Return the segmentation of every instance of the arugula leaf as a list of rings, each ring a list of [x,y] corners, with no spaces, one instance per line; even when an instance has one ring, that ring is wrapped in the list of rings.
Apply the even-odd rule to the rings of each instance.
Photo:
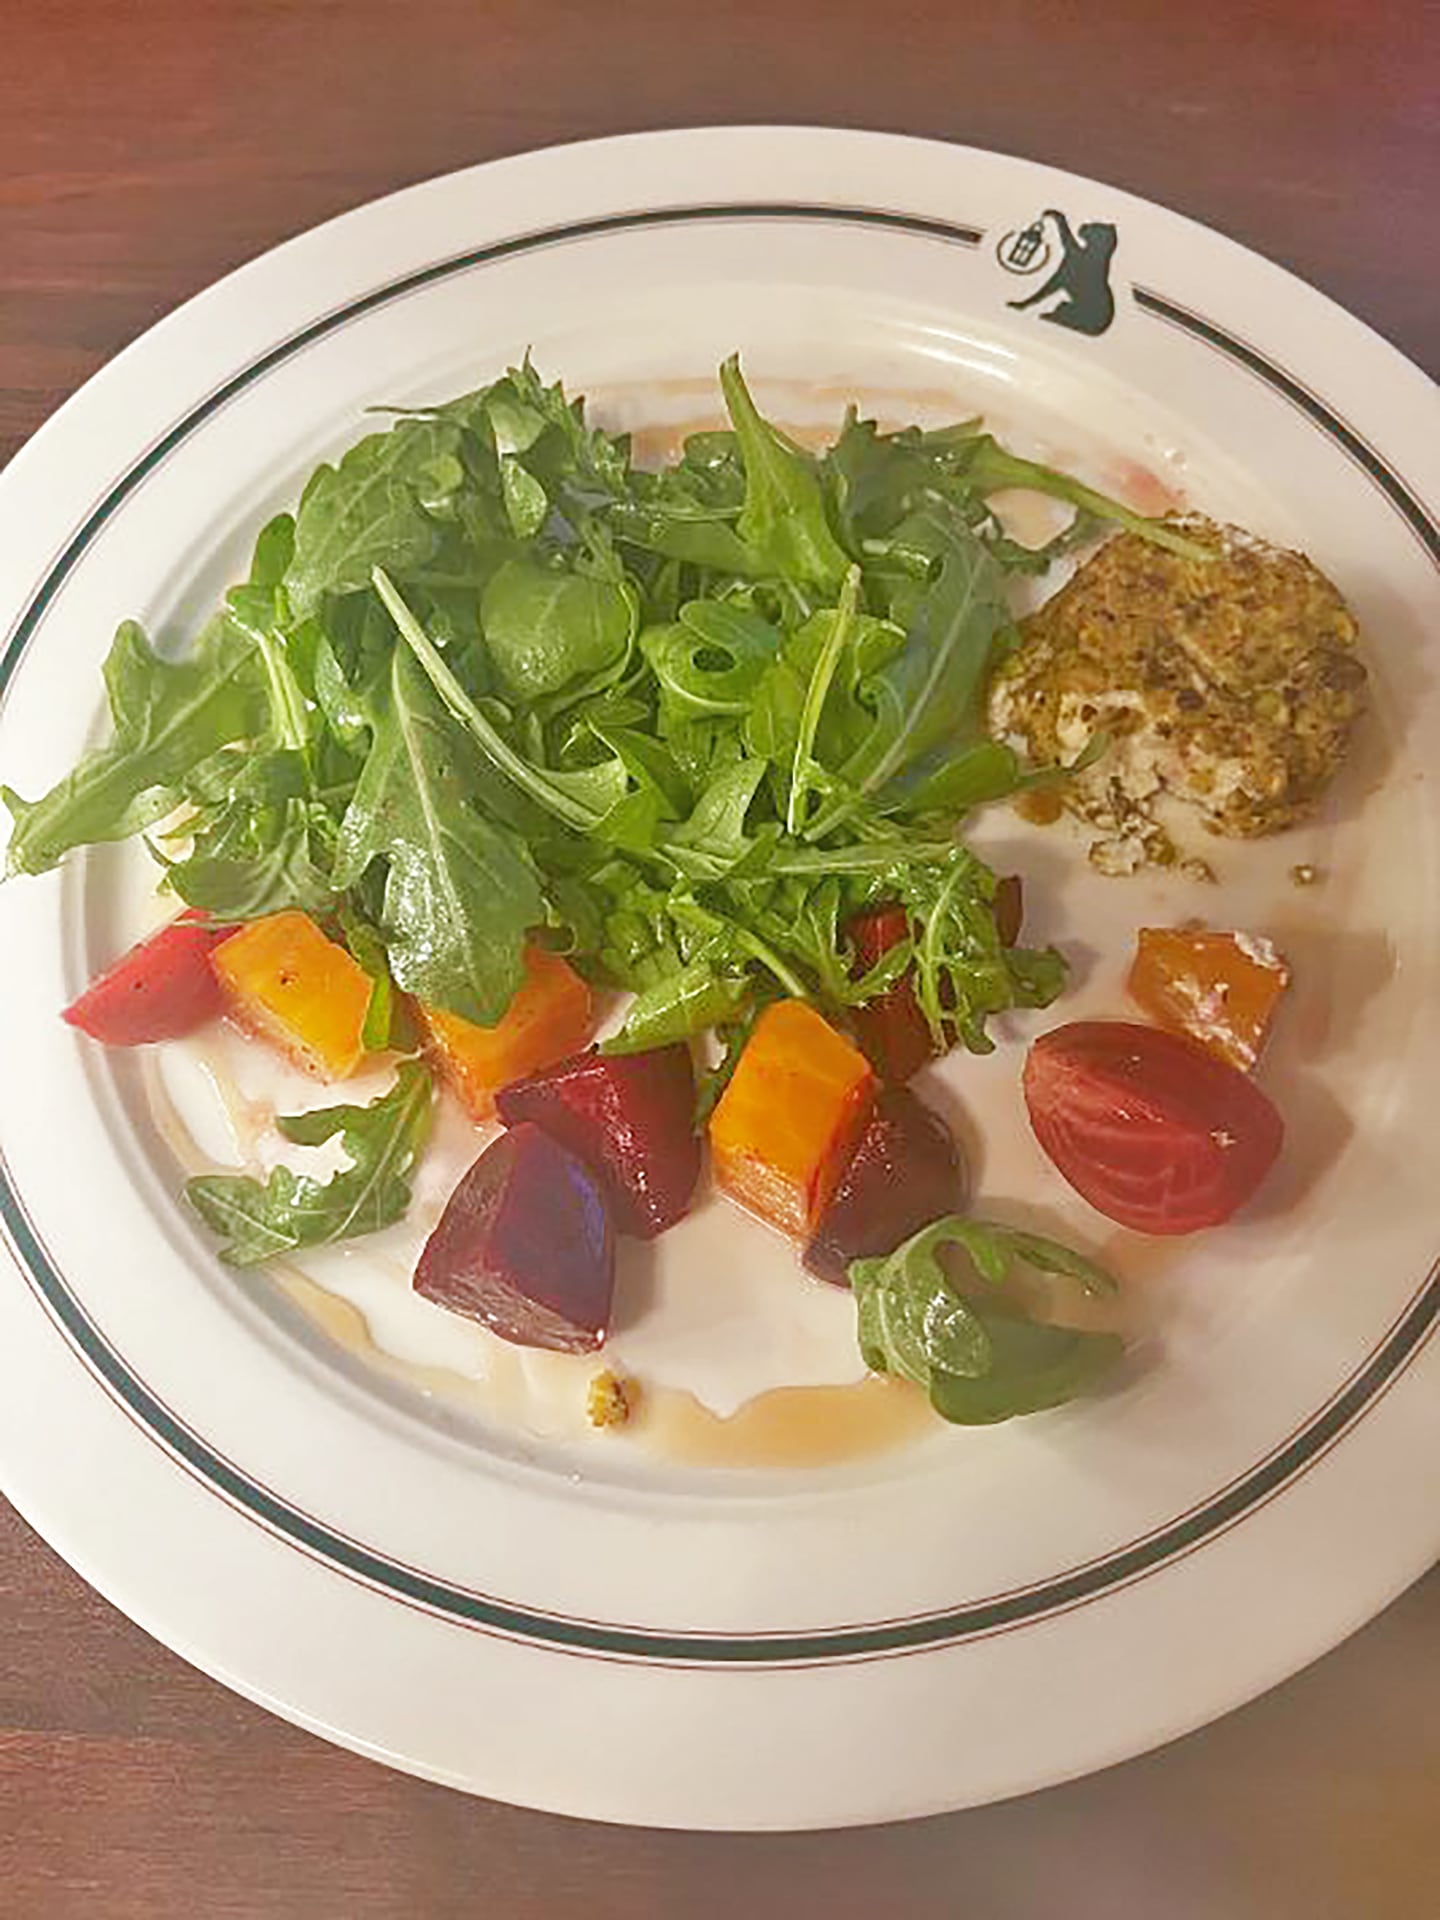
[[[495,769],[509,779],[518,790],[546,812],[581,832],[592,829],[602,815],[594,806],[566,791],[563,775],[555,778],[530,762],[512,746],[469,695],[385,573],[378,567],[374,574],[374,586],[409,649],[417,659],[449,713],[465,728]]]
[[[915,994],[938,1047],[946,1048],[956,1039],[977,1054],[994,1051],[986,1026],[989,1017],[1013,1007],[1045,1006],[1058,996],[1067,977],[1064,959],[1052,949],[1036,950],[1003,946],[994,920],[996,878],[991,869],[965,849],[953,844],[944,863],[907,862],[894,876],[894,891],[906,909],[912,926]]]
[[[1017,1312],[957,1291],[939,1260],[942,1249],[953,1248],[964,1254],[975,1277],[998,1286],[1015,1262],[1077,1278],[1088,1292],[1113,1291],[1114,1280],[1100,1267],[1061,1243],[992,1223],[952,1215],[918,1231],[889,1256],[853,1261],[848,1270],[857,1305],[857,1335],[866,1364],[875,1371],[895,1373],[924,1388],[939,1415],[955,1424],[985,1424],[1059,1405],[1084,1390],[1120,1357],[1124,1346],[1118,1336],[1033,1321]]]
[[[448,419],[403,419],[386,432],[368,436],[350,449],[336,466],[321,465],[307,484],[296,519],[294,553],[284,580],[292,609],[300,619],[314,611],[324,597],[368,587],[375,566],[406,572],[422,566],[436,555],[441,541],[440,515],[465,478],[459,458],[461,429]]]
[[[813,754],[822,716],[841,656],[850,642],[856,618],[860,588],[860,568],[853,566],[847,572],[840,599],[816,659],[801,706],[791,768],[785,824],[788,833],[799,836],[805,827],[808,793],[822,771]]]
[[[485,586],[481,601],[481,621],[489,653],[505,690],[520,701],[555,693],[582,677],[590,679],[624,657],[632,630],[635,609],[623,587],[576,572],[539,566],[529,560],[513,559],[502,565]]]
[[[761,416],[742,378],[738,356],[732,355],[721,367],[721,385],[746,475],[746,499],[735,528],[763,570],[832,592],[837,591],[851,560],[833,536],[827,521],[822,491],[810,458]]]
[[[591,732],[611,753],[638,788],[654,795],[659,804],[658,818],[675,820],[686,816],[694,804],[689,782],[669,746],[635,727],[609,725],[596,721],[591,723]]]
[[[967,481],[986,495],[1008,488],[1024,488],[1067,502],[1093,520],[1117,524],[1154,545],[1191,560],[1209,562],[1215,558],[1212,550],[1190,539],[1161,520],[1145,516],[1063,472],[1012,454],[988,434],[977,434],[967,443],[962,470]]]
[[[814,738],[814,758],[833,776],[868,740],[876,718],[863,693],[867,682],[905,643],[905,633],[891,622],[857,611],[847,624]],[[770,757],[778,766],[788,766],[796,752],[807,691],[823,651],[832,643],[838,609],[819,609],[786,637],[782,654],[767,671],[756,691],[745,725],[746,742],[752,752]]]
[[[755,841],[746,831],[746,820],[766,770],[764,761],[745,759],[713,777],[688,818],[665,837],[667,850],[694,850],[725,866],[734,866],[753,852]]]
[[[914,599],[906,623],[906,643],[862,683],[861,697],[874,713],[868,737],[840,771],[848,794],[820,811],[807,830],[807,838],[818,839],[830,833],[866,799],[883,810],[903,807],[908,799],[904,777],[940,746],[975,735],[993,656],[1010,624],[1000,570],[981,542],[961,524],[935,520],[930,528],[940,552],[938,574]]]
[[[602,1054],[639,1053],[697,1037],[711,1028],[731,1022],[751,998],[751,985],[743,973],[735,972],[733,952],[728,941],[708,941],[689,961],[639,994],[629,1010],[622,1029],[601,1044]]]
[[[646,631],[641,637],[640,648],[660,684],[662,732],[696,719],[746,715],[764,673],[780,651],[780,632],[754,612],[724,602],[702,601],[684,604],[675,623]]]
[[[618,540],[723,576],[744,576],[769,572],[768,561],[750,548],[723,516],[714,513],[649,502],[643,499],[617,503],[607,518]]]
[[[1051,1323],[1039,1323],[993,1311],[984,1316],[992,1363],[986,1373],[974,1378],[937,1369],[930,1382],[930,1403],[945,1421],[959,1425],[982,1425],[1055,1408],[1085,1393],[1121,1358],[1124,1348],[1118,1336],[1085,1331]]]
[[[342,1105],[276,1121],[285,1138],[298,1145],[315,1147],[338,1135],[351,1164],[325,1182],[278,1166],[263,1183],[249,1176],[219,1174],[190,1179],[184,1195],[210,1229],[225,1239],[220,1258],[239,1268],[257,1265],[289,1252],[378,1231],[402,1217],[409,1204],[411,1174],[429,1130],[432,1098],[431,1076],[420,1062],[402,1063],[391,1090],[366,1106]]]
[[[148,827],[174,808],[179,781],[195,764],[231,742],[252,737],[264,728],[268,706],[265,675],[252,638],[221,615],[205,627],[190,656],[171,664],[155,653],[139,624],[127,621],[119,627],[103,669],[115,731],[111,742],[85,755],[77,766],[40,799],[28,803],[5,787],[0,792],[15,821],[7,856],[7,872],[37,874],[49,870],[76,846],[124,839]]]
[[[372,989],[361,1036],[364,1051],[374,1053],[390,1050],[413,1051],[418,1043],[416,1024],[403,997],[396,994],[384,942],[379,933],[354,910],[348,908],[341,910],[340,919],[346,945],[354,958],[371,979]]]
[[[182,859],[166,863],[166,886],[187,904],[223,921],[244,921],[292,908],[322,917],[335,906],[335,890],[328,868],[335,842],[335,822],[325,809],[298,798],[286,798],[274,804],[252,802],[242,795],[228,801],[213,822],[196,831],[190,853]]]
[[[541,422],[550,439],[535,435],[528,445],[515,447],[527,455],[527,464],[544,480],[549,472],[562,479],[573,496],[577,491],[599,500],[624,496],[630,477],[629,445],[627,436],[610,434],[586,424],[584,398],[568,400],[561,382],[546,386],[527,357],[519,368],[510,368],[503,383],[497,383],[489,402],[492,418],[506,388],[523,415]]]
[[[374,859],[387,862],[380,924],[394,978],[405,991],[480,1024],[493,1025],[502,1017],[522,979],[526,932],[544,919],[544,901],[531,855],[516,836],[471,807],[473,745],[437,700],[408,650],[396,649],[387,704],[377,713],[373,745],[340,828],[333,878],[339,891],[356,886]]]

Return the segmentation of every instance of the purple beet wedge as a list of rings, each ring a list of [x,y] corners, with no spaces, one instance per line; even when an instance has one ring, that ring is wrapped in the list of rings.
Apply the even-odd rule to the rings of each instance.
[[[591,1169],[538,1127],[522,1124],[501,1135],[480,1156],[458,1184],[422,1253],[413,1280],[415,1291],[439,1305],[476,1320],[501,1337],[518,1345],[576,1352],[591,1351],[603,1343],[609,1324],[614,1280],[613,1236],[604,1191]]]
[[[496,1101],[498,1115],[508,1127],[532,1122],[586,1163],[603,1182],[617,1231],[643,1239],[654,1238],[687,1212],[701,1168],[701,1146],[694,1127],[695,1086],[690,1052],[678,1044],[634,1055],[607,1056],[593,1050],[501,1089]]]
[[[856,1258],[887,1255],[920,1228],[962,1207],[967,1183],[959,1152],[944,1122],[905,1087],[887,1087],[878,1094],[871,1119],[804,1252],[802,1262],[809,1272],[835,1285],[848,1286],[848,1264]]]

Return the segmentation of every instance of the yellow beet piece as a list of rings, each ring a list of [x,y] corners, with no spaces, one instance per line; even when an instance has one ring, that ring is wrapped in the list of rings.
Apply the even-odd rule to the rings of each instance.
[[[780,1001],[764,1010],[709,1124],[712,1167],[717,1184],[750,1212],[794,1238],[809,1235],[848,1163],[869,1116],[877,1083],[864,1055],[803,1001]]]
[[[371,979],[344,947],[329,939],[306,913],[288,910],[250,923],[215,947],[212,961],[234,1015],[242,1024],[274,1041],[303,1065],[327,1078],[342,1079],[353,1072],[364,1054],[363,1029],[372,989]]]
[[[528,947],[525,957],[525,978],[499,1023],[486,1028],[445,1010],[421,1005],[419,1011],[429,1037],[431,1053],[472,1117],[482,1121],[493,1116],[495,1094],[501,1087],[559,1061],[580,1049],[589,1038],[594,1021],[590,986],[560,956],[540,947]]]

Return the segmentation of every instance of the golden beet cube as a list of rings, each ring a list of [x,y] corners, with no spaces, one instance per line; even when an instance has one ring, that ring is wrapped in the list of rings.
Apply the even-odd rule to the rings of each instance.
[[[793,1238],[811,1233],[852,1155],[873,1104],[876,1080],[865,1055],[804,1002],[780,1001],[764,1010],[709,1124],[709,1137],[716,1184],[749,1211]]]
[[[1189,1035],[1223,1060],[1245,1072],[1256,1064],[1280,999],[1290,980],[1289,966],[1268,941],[1241,932],[1178,928],[1141,928],[1128,983],[1132,998],[1160,1025]]]
[[[473,1118],[485,1121],[493,1116],[496,1092],[511,1082],[552,1065],[582,1048],[593,1028],[593,1001],[590,987],[561,956],[534,945],[525,952],[525,977],[501,1020],[492,1026],[481,1026],[443,1009],[422,1005],[418,1009],[429,1038],[429,1048],[440,1069]]]
[[[253,921],[220,943],[211,957],[233,1015],[243,1025],[276,1043],[300,1064],[328,1079],[341,1079],[354,1072],[364,1054],[363,1031],[372,991],[372,980],[345,947],[329,939],[306,913],[291,910]]]

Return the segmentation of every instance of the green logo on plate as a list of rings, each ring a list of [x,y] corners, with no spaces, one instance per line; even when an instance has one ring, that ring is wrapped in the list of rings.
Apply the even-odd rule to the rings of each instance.
[[[1024,298],[1006,303],[1015,310],[1026,310],[1053,299],[1055,303],[1037,317],[1091,336],[1102,334],[1113,322],[1115,307],[1109,283],[1110,265],[1117,243],[1117,230],[1111,223],[1085,222],[1076,233],[1063,212],[1049,208],[1026,227],[1006,233],[997,246],[997,258],[1006,271],[1024,276],[1040,272],[1058,258],[1058,263],[1038,287]]]

